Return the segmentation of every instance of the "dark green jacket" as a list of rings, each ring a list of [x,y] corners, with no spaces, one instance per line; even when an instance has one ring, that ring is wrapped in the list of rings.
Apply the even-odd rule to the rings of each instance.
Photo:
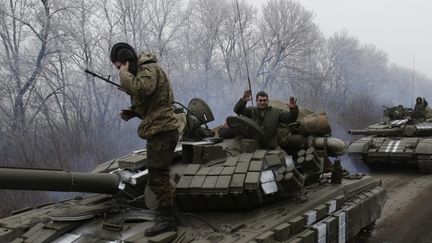
[[[155,56],[151,54],[146,54],[142,53],[139,57],[138,64],[138,71],[136,76],[127,71],[121,71],[119,75],[121,85],[131,96],[133,106],[132,109],[143,119],[138,128],[138,133],[140,137],[145,139],[150,138],[157,134],[175,130],[179,127],[179,125],[173,111],[172,103],[174,102],[174,98],[170,82],[167,76],[158,64]]]
[[[263,130],[266,136],[260,142],[262,147],[273,149],[278,146],[277,141],[277,128],[279,123],[288,123],[295,122],[297,118],[299,111],[297,107],[288,111],[273,107],[269,106],[265,111],[263,116],[260,111],[257,107],[253,106],[246,107],[246,102],[241,99],[236,103],[233,111],[239,115],[244,115],[254,120]]]

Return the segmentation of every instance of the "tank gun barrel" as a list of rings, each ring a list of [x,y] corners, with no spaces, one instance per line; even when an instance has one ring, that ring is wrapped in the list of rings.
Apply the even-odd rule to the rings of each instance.
[[[354,135],[392,135],[397,134],[401,132],[401,129],[399,128],[391,128],[387,129],[379,129],[369,130],[367,129],[349,130],[348,133]]]
[[[62,171],[36,169],[14,168],[0,168],[0,189],[23,190],[61,191],[68,192],[80,192],[95,193],[116,194],[119,190],[119,185],[121,181],[118,175],[114,174],[96,173],[96,174]]]

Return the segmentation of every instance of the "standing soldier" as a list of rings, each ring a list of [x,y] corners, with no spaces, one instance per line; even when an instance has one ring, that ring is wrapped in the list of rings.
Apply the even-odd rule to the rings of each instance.
[[[155,225],[145,231],[145,236],[153,236],[164,232],[177,230],[174,214],[174,210],[175,190],[170,180],[170,168],[169,168],[178,138],[178,124],[174,114],[172,104],[174,101],[173,94],[170,82],[161,67],[157,64],[157,60],[154,55],[147,53],[143,53],[138,56],[133,47],[126,43],[117,43],[112,47],[110,56],[113,64],[119,70],[119,74],[121,86],[131,97],[132,105],[129,109],[122,110],[120,115],[123,120],[127,121],[134,117],[140,117],[142,120],[138,128],[138,135],[143,139],[147,139],[148,175],[148,181],[146,191],[146,196],[152,193],[156,196],[158,206],[156,207],[159,214],[155,221]]]

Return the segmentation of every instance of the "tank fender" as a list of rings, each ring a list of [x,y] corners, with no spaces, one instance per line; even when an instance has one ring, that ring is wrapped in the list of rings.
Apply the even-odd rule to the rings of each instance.
[[[371,137],[366,137],[350,144],[348,148],[348,152],[349,154],[358,153],[367,153],[372,142],[373,138]]]
[[[416,154],[423,154],[432,155],[432,139],[422,139],[418,144],[415,151]]]

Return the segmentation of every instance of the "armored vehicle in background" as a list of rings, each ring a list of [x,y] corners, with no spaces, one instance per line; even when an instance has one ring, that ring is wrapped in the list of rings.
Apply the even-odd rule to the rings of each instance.
[[[362,161],[368,165],[379,163],[397,164],[416,164],[421,172],[429,174],[432,173],[432,118],[431,110],[427,108],[425,113],[421,112],[416,112],[409,108],[405,108],[400,105],[389,108],[384,107],[384,121],[369,126],[365,129],[361,130],[350,130],[349,133],[353,135],[366,135],[354,142],[348,147],[348,154],[356,160]]]
[[[360,176],[343,179],[334,169],[333,178],[340,178],[331,183],[330,173],[324,173],[324,161],[329,159],[325,154],[338,154],[337,146],[327,146],[322,137],[293,134],[296,138],[290,140],[297,149],[296,153],[289,154],[280,149],[270,150],[261,149],[258,142],[263,132],[253,121],[245,117],[227,117],[229,128],[235,129],[239,136],[229,139],[215,137],[205,124],[214,118],[206,103],[196,98],[189,105],[184,121],[193,121],[182,127],[189,129],[176,149],[172,167],[173,181],[176,185],[176,198],[179,211],[178,215],[179,225],[177,232],[168,232],[152,237],[144,237],[144,230],[152,225],[155,217],[154,198],[151,193],[146,192],[147,158],[145,150],[135,151],[125,156],[102,163],[90,173],[76,173],[63,171],[8,168],[0,168],[0,189],[27,190],[68,191],[97,193],[89,196],[79,196],[72,199],[16,211],[9,217],[0,219],[0,242],[235,242],[344,242],[354,238],[362,229],[371,227],[380,214],[387,195],[380,182],[368,176]],[[187,139],[190,134],[194,139]]]

